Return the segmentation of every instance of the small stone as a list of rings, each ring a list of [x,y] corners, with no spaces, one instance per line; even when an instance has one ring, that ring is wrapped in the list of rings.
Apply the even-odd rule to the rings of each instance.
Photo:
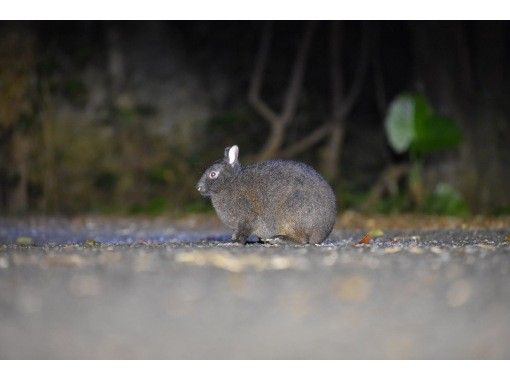
[[[93,239],[89,239],[85,241],[85,246],[88,247],[94,247],[99,245],[99,243],[95,240]]]
[[[31,237],[25,236],[21,236],[16,239],[16,244],[20,245],[21,246],[29,246],[33,245],[33,240]]]
[[[369,235],[373,238],[380,237],[384,235],[384,234],[383,230],[379,229],[373,229],[369,231],[368,234]]]

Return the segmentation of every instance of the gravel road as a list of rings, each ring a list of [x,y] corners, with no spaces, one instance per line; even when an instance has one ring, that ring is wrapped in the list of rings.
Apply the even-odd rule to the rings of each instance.
[[[0,226],[0,359],[89,358],[367,358],[510,358],[510,227],[501,229],[411,230],[386,230],[367,244],[357,244],[365,232],[360,230],[335,230],[327,241],[317,246],[265,245],[254,243],[242,246],[230,243],[228,233],[220,228],[185,227],[162,221],[39,218],[23,219],[1,218]]]

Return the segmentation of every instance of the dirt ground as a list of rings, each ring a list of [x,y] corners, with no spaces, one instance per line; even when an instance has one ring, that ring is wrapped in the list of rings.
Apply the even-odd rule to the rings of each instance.
[[[463,219],[409,216],[366,216],[344,212],[330,238],[321,245],[309,246],[251,244],[240,246],[229,242],[229,233],[212,217],[192,217],[178,220],[83,217],[77,218],[0,218],[0,358],[306,358],[510,358],[510,219],[478,218]]]

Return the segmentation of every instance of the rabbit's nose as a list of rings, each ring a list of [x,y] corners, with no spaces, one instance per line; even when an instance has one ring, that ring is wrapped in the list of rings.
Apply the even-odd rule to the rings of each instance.
[[[201,192],[203,188],[202,187],[201,185],[197,185],[197,189],[200,193]]]

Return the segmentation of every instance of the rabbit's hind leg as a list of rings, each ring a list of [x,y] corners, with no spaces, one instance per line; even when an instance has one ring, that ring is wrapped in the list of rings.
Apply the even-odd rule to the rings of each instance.
[[[309,243],[309,234],[306,233],[304,229],[294,226],[287,224],[283,224],[280,228],[280,232],[278,235],[278,237],[291,242],[304,245]]]
[[[291,234],[284,235],[278,236],[278,237],[288,242],[291,242],[297,244],[304,245],[309,243],[309,236],[303,233],[293,233]]]
[[[312,244],[319,244],[323,242],[326,239],[327,235],[325,236],[324,232],[320,231],[313,231],[310,236],[309,243]]]

